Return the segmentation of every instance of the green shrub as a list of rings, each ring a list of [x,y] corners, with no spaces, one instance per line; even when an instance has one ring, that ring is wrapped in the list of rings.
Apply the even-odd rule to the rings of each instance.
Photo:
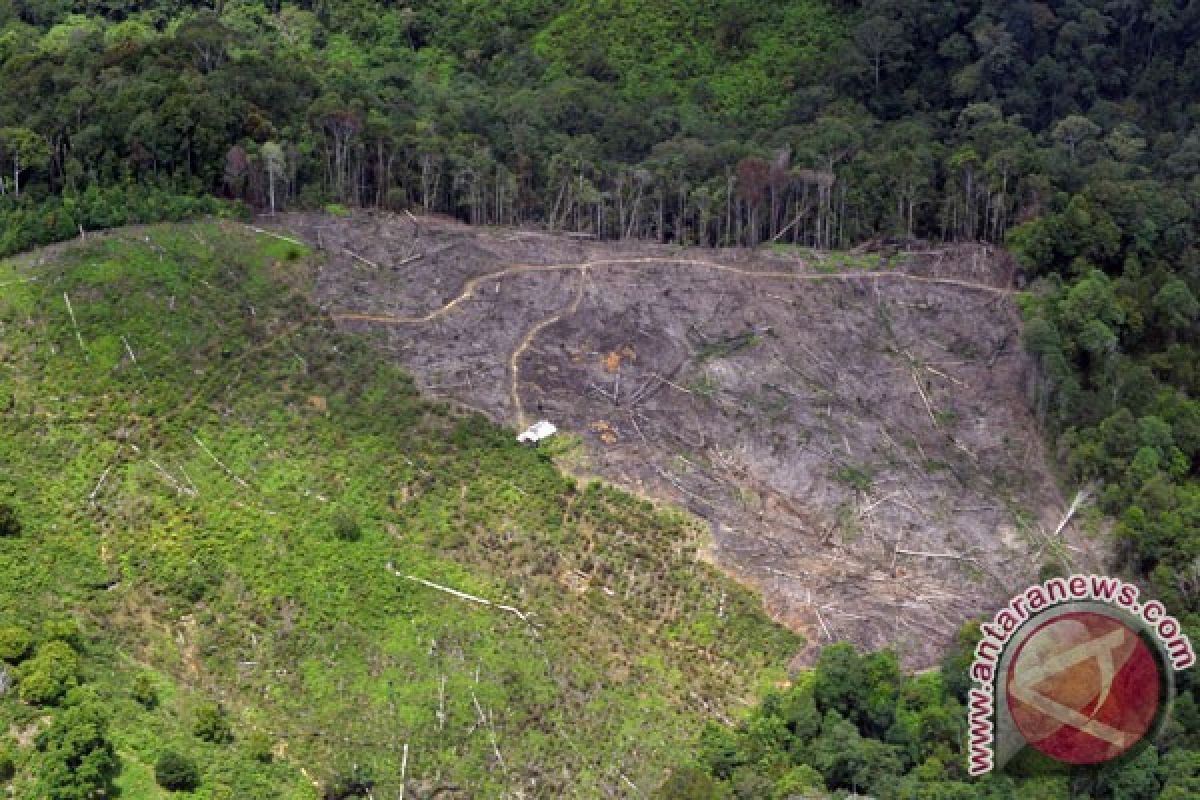
[[[193,728],[193,734],[200,739],[216,744],[227,744],[233,740],[232,730],[224,712],[217,703],[206,703],[197,708]]]
[[[19,626],[5,626],[0,628],[0,659],[10,664],[17,664],[26,658],[32,649],[33,637],[27,630]]]
[[[225,579],[224,569],[220,564],[208,559],[192,559],[184,568],[178,588],[189,602],[198,603],[213,596]]]
[[[65,643],[77,651],[82,648],[83,640],[82,633],[77,622],[69,617],[60,617],[47,620],[43,623],[42,638],[46,641],[57,641]]]
[[[271,737],[264,732],[256,731],[248,736],[244,743],[244,747],[248,755],[252,758],[262,763],[270,763],[273,758],[273,743]]]
[[[0,782],[5,782],[11,780],[15,774],[15,760],[14,749],[11,743],[5,742],[0,748]]]
[[[158,692],[153,678],[148,672],[140,672],[133,678],[131,689],[131,695],[135,701],[147,709],[152,709],[158,705]]]
[[[194,789],[200,784],[200,775],[199,770],[194,761],[187,756],[172,750],[166,750],[159,757],[155,766],[155,778],[160,787],[173,791],[185,791]]]
[[[0,204],[0,256],[21,252],[40,245],[75,237],[80,226],[89,231],[117,227],[129,224],[175,221],[211,214],[229,218],[248,219],[250,210],[243,203],[222,201],[209,197],[195,197],[177,194],[144,184],[131,184],[102,188],[94,185],[76,195],[48,198],[43,201],[20,205]]]
[[[691,766],[676,768],[664,784],[660,786],[653,796],[658,800],[719,800],[728,796],[716,782],[700,768]]]
[[[841,466],[835,474],[836,478],[841,482],[859,491],[867,491],[871,488],[873,480],[871,473],[868,469],[851,466]]]
[[[36,655],[21,666],[20,677],[20,696],[23,701],[35,705],[47,705],[55,703],[62,698],[66,691],[76,685],[78,680],[79,660],[74,650],[64,642],[55,640],[45,643],[38,650]]]
[[[36,736],[36,748],[43,754],[37,772],[36,784],[27,796],[55,800],[71,800],[113,796],[112,778],[119,769],[119,761],[107,736],[109,713],[94,692],[76,690],[72,693],[71,704],[53,719],[49,727]]]
[[[16,536],[20,534],[22,530],[22,526],[19,518],[16,509],[10,505],[5,503],[0,503],[0,536]]]
[[[345,205],[337,203],[331,203],[324,206],[325,212],[333,216],[340,217],[346,217],[350,216],[350,210]]]
[[[793,797],[803,797],[807,795],[818,795],[824,792],[825,786],[822,776],[812,767],[806,764],[801,764],[794,767],[787,772],[776,782],[772,796],[781,800]]]
[[[355,516],[350,512],[340,508],[334,515],[333,522],[333,531],[335,536],[342,541],[358,541],[361,537],[361,529]]]

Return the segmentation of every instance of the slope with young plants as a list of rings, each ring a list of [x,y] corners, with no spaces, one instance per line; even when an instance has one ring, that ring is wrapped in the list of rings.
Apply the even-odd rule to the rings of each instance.
[[[324,320],[304,298],[315,257],[301,247],[225,221],[133,229],[0,263],[0,504],[9,509],[0,557],[0,652],[9,689],[0,698],[0,717],[16,797],[67,797],[110,785],[128,800],[167,796],[163,786],[195,786],[195,797],[396,796],[404,779],[411,797],[443,796],[593,796],[655,786],[704,720],[734,718],[798,643],[760,615],[756,599],[696,560],[701,534],[688,518],[599,485],[579,485],[555,470],[545,453],[518,447],[510,432],[419,397],[409,379]],[[496,603],[487,606],[439,586]]]

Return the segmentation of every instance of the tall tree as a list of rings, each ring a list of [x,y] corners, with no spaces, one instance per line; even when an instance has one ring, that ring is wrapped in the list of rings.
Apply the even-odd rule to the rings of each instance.
[[[282,148],[276,142],[268,141],[261,147],[261,154],[263,165],[268,181],[268,191],[271,214],[275,214],[276,202],[275,186],[277,180],[281,180],[287,175],[287,162]]]

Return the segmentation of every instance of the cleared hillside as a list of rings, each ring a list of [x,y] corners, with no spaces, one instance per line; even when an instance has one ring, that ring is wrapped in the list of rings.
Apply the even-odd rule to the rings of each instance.
[[[283,217],[277,226],[327,248],[314,288],[319,305],[347,329],[369,333],[431,392],[464,403],[516,428],[545,416],[578,445],[562,454],[570,468],[685,507],[710,524],[716,563],[762,591],[771,614],[804,634],[812,647],[800,661],[807,664],[818,646],[845,639],[867,649],[893,648],[910,668],[935,665],[963,622],[986,612],[1046,569],[1074,569],[1094,564],[1093,544],[1076,524],[1055,535],[1064,508],[1026,397],[1033,367],[1022,350],[1013,263],[1001,250],[978,246],[829,254],[788,247],[719,250],[605,242],[525,231],[472,229],[446,220],[377,214],[342,218],[300,214]]]

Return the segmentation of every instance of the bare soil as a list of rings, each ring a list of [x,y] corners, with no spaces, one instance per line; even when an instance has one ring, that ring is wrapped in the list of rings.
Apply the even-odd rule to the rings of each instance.
[[[1058,539],[1051,536],[1065,510],[1025,396],[1032,369],[1019,344],[1019,315],[1012,298],[1013,264],[1004,252],[976,245],[869,254],[823,254],[771,248],[712,250],[639,243],[597,242],[538,232],[473,228],[441,218],[364,214],[346,218],[290,213],[267,226],[322,247],[328,254],[312,288],[318,305],[348,329],[369,333],[432,394],[469,405],[516,429],[543,417],[583,441],[580,468],[633,491],[686,507],[711,525],[714,562],[762,592],[769,613],[809,639],[796,663],[808,663],[822,644],[845,639],[867,648],[893,647],[910,668],[933,665],[963,620],[993,611],[1054,559],[1076,569],[1095,566],[1094,546],[1071,524]]]

